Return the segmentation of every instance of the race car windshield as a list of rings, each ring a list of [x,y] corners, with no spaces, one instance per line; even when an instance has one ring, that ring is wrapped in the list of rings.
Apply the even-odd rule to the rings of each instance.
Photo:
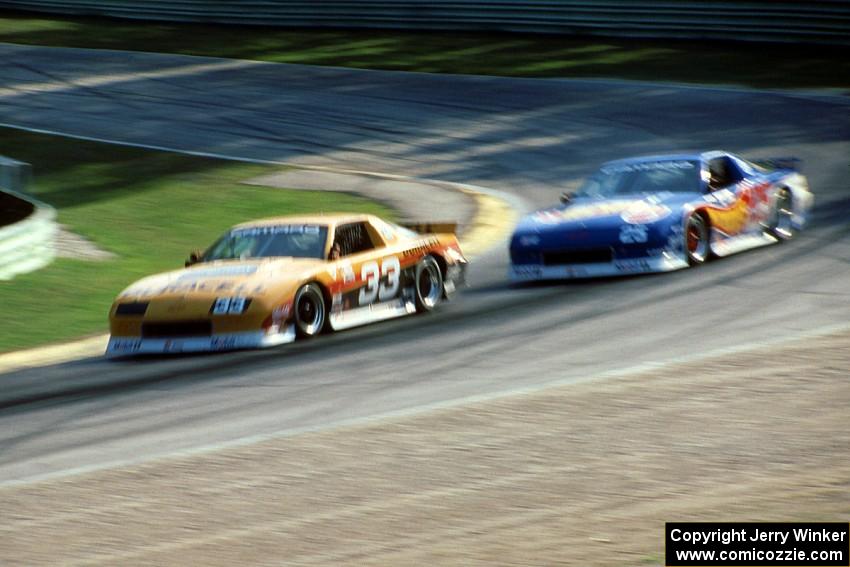
[[[604,167],[598,172],[587,179],[575,195],[581,197],[606,198],[624,195],[641,194],[697,192],[701,191],[700,163],[695,160],[667,160],[663,161],[613,164]]]
[[[313,258],[323,259],[325,255],[325,247],[328,231],[326,226],[306,225],[271,225],[234,229],[223,236],[207,251],[202,260],[206,262],[217,260],[281,257]]]

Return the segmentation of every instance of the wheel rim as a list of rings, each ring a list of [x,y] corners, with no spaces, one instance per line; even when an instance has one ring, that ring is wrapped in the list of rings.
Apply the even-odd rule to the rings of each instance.
[[[705,261],[708,255],[709,246],[706,227],[702,217],[695,215],[689,218],[686,233],[686,246],[688,254],[693,260],[700,263]]]
[[[439,301],[441,292],[439,267],[432,263],[428,263],[421,272],[418,279],[417,286],[422,304],[429,308],[434,307]]]
[[[790,200],[787,194],[783,193],[783,194],[777,204],[777,206],[774,232],[786,238],[790,238],[793,234],[793,209],[792,211]]]
[[[318,332],[324,318],[324,305],[320,298],[316,297],[316,293],[308,291],[300,297],[296,310],[296,314],[299,326],[305,334],[312,335]]]

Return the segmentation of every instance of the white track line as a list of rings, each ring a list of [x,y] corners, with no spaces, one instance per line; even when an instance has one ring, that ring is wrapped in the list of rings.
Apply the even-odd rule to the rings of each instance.
[[[127,73],[120,73],[63,80],[20,84],[13,87],[0,87],[0,98],[9,98],[47,93],[60,92],[82,88],[92,88],[147,79],[158,79],[183,76],[184,75],[261,66],[267,64],[263,62],[247,60],[220,60],[215,62],[187,65],[165,69]]]

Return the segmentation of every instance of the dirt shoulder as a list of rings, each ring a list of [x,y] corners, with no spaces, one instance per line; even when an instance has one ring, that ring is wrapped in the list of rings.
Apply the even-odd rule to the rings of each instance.
[[[592,382],[347,428],[278,439],[253,445],[0,490],[0,556],[4,565],[437,565],[643,565],[662,564],[664,521],[848,520],[850,513],[850,432],[846,408],[850,405],[850,331],[603,382]]]

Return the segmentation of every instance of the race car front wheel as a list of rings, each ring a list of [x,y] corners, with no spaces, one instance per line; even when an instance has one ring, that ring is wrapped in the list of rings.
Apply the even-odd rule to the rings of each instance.
[[[774,210],[767,231],[770,235],[781,241],[788,240],[794,236],[793,215],[792,201],[790,193],[786,189],[782,189],[777,195]]]
[[[444,288],[442,273],[438,264],[432,256],[426,256],[416,265],[415,274],[416,307],[418,312],[425,312],[433,310],[440,301],[443,296]]]
[[[314,283],[310,283],[301,287],[296,293],[294,301],[294,314],[297,336],[305,338],[313,337],[319,334],[324,327],[327,313],[323,294],[318,285]]]
[[[694,266],[702,264],[709,258],[710,252],[710,246],[708,225],[703,217],[698,214],[692,214],[688,219],[685,226],[684,243],[688,264]]]

